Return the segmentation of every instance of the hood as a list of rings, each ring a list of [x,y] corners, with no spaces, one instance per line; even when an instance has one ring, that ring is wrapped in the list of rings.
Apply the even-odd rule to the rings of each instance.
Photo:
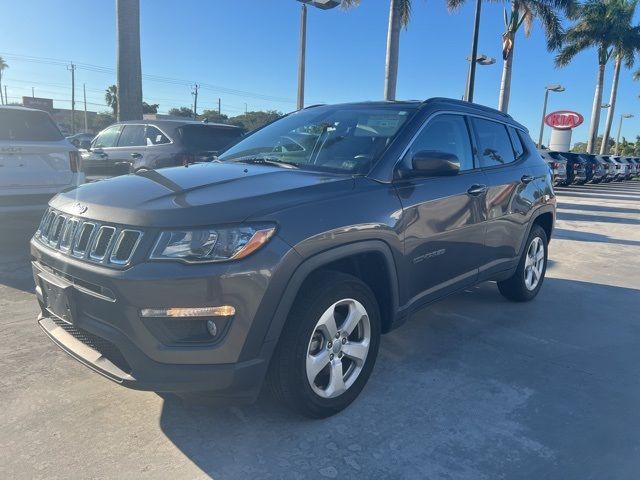
[[[135,226],[172,227],[209,225],[241,222],[247,219],[295,205],[345,193],[354,187],[353,178],[348,176],[289,169],[278,167],[232,163],[209,163],[149,171],[139,174],[126,175],[83,185],[58,195],[50,203],[53,207],[75,216],[86,207],[81,216],[88,219]]]

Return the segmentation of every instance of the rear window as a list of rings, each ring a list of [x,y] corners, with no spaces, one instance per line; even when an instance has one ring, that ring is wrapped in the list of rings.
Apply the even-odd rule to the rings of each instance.
[[[212,126],[208,126],[204,125],[188,125],[184,126],[179,129],[183,144],[190,150],[197,151],[218,151],[222,150],[239,139],[242,135],[242,130],[237,128],[228,128]]]
[[[63,139],[61,132],[46,112],[5,109],[0,109],[0,141],[34,141],[38,142],[55,141]]]

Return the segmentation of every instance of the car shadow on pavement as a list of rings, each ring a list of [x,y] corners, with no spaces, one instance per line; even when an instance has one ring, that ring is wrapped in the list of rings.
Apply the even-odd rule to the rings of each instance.
[[[561,210],[562,206],[561,206],[557,213],[557,220],[574,221],[586,221],[591,222],[614,223],[634,225],[640,225],[640,220],[632,218],[617,217],[601,215],[594,215],[575,213],[565,212]]]
[[[0,217],[3,225],[0,234],[0,285],[5,285],[22,291],[34,291],[34,285],[31,273],[29,241],[31,237],[37,228],[41,217],[41,213],[18,215]]]
[[[538,298],[527,304],[510,303],[501,297],[494,283],[481,284],[416,313],[404,326],[383,337],[379,358],[368,385],[352,406],[334,417],[317,421],[303,419],[283,409],[266,391],[255,405],[246,406],[203,406],[165,397],[159,427],[180,450],[205,473],[215,478],[520,478],[525,471],[547,478],[621,478],[640,467],[640,458],[633,453],[640,445],[637,434],[640,427],[640,416],[630,417],[620,412],[635,412],[640,391],[637,380],[640,369],[640,325],[632,318],[640,309],[638,290],[548,277]],[[586,432],[597,432],[597,438],[613,438],[614,434],[630,440],[623,446],[585,440],[594,437]],[[607,300],[603,302],[566,302],[576,297]],[[618,307],[616,317],[610,316],[610,304]]]
[[[554,239],[567,240],[571,240],[589,242],[604,243],[631,246],[640,246],[640,240],[629,240],[613,238],[606,235],[574,230],[570,230],[558,228],[555,228],[553,235]]]
[[[611,206],[576,203],[569,203],[561,199],[558,203],[558,209],[568,209],[586,211],[602,212],[611,213],[619,213],[640,214],[640,209],[634,208],[615,207]]]

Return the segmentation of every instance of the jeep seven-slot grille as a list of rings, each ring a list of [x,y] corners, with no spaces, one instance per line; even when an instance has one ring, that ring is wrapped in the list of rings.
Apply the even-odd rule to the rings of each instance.
[[[129,264],[143,235],[141,231],[80,218],[65,214],[50,208],[45,214],[36,233],[35,238],[44,245],[74,257],[96,263],[119,267],[125,266]]]

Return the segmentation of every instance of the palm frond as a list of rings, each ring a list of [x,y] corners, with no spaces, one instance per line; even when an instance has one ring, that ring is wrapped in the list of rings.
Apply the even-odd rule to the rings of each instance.
[[[400,16],[400,22],[402,26],[406,28],[410,21],[411,16],[412,4],[411,0],[395,0],[398,4],[398,12]]]

